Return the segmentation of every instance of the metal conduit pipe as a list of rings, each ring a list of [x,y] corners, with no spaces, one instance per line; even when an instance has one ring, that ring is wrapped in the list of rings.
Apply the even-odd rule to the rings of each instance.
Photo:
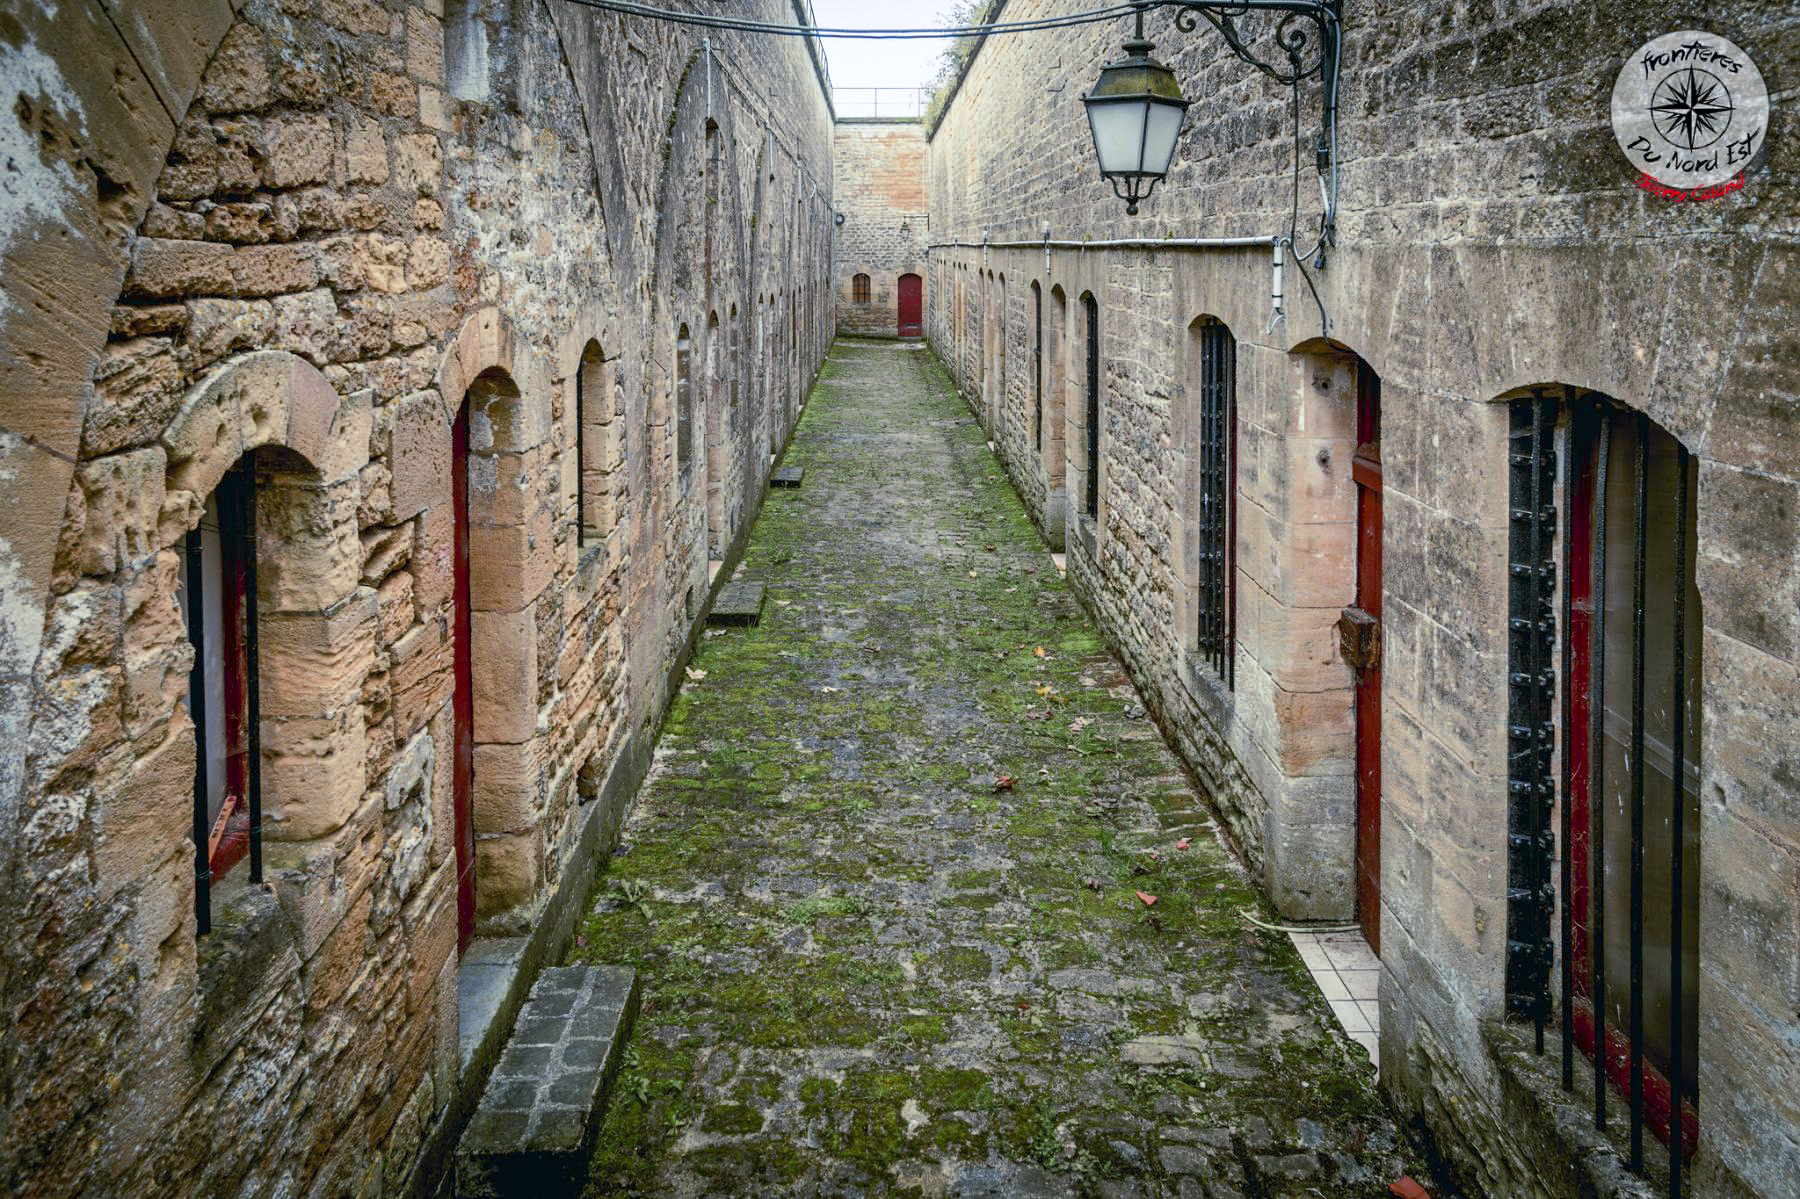
[[[1283,235],[1200,237],[1149,239],[1118,239],[1083,241],[1050,239],[1046,227],[1046,237],[1032,241],[952,241],[929,243],[926,251],[949,249],[980,249],[985,254],[990,249],[1042,249],[1046,256],[1046,272],[1049,268],[1049,252],[1058,249],[1190,249],[1265,248],[1271,250],[1271,313],[1269,330],[1285,317],[1283,286],[1284,250],[1289,241]]]

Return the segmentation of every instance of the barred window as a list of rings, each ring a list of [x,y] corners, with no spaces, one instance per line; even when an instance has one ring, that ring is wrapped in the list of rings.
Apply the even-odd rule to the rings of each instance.
[[[1091,294],[1083,297],[1086,339],[1086,401],[1085,422],[1086,466],[1084,512],[1091,518],[1097,518],[1098,510],[1100,459],[1100,385],[1099,318],[1097,301]]]
[[[1034,419],[1034,444],[1042,455],[1043,437],[1043,299],[1041,286],[1035,281],[1032,285],[1034,305],[1033,381]]]
[[[1509,911],[1507,984],[1511,1011],[1532,1018],[1540,1053],[1546,1026],[1561,1024],[1563,1088],[1591,1095],[1596,1122],[1604,1123],[1613,1088],[1625,1103],[1632,1169],[1645,1165],[1645,1127],[1663,1141],[1673,1194],[1698,1139],[1699,907],[1701,894],[1702,622],[1697,576],[1696,461],[1683,443],[1644,414],[1603,395],[1563,388],[1538,388],[1512,403],[1509,653]],[[1557,562],[1557,452],[1564,453],[1561,563]]]
[[[691,345],[688,327],[684,324],[680,328],[677,341],[675,369],[675,394],[677,413],[677,464],[680,479],[684,485],[691,475],[691,462],[693,457],[691,362]]]
[[[1229,687],[1232,683],[1234,637],[1233,538],[1235,475],[1235,339],[1226,325],[1213,318],[1203,318],[1197,329],[1200,339],[1200,378],[1198,510],[1199,541],[1197,615],[1197,644],[1201,657]]]
[[[870,278],[866,273],[858,273],[853,276],[852,285],[852,302],[862,304],[869,303],[871,299]]]

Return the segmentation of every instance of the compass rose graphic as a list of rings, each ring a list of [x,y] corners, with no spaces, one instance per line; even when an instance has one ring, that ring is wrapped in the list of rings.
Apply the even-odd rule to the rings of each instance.
[[[1696,195],[1735,181],[1741,189],[1744,175],[1761,162],[1770,124],[1770,100],[1765,81],[1749,53],[1725,36],[1698,30],[1681,30],[1654,38],[1622,58],[1611,95],[1611,123],[1620,149],[1639,180],[1680,192],[1683,199],[1718,197]]]
[[[1708,71],[1689,67],[1664,77],[1657,85],[1651,99],[1650,109],[1657,127],[1672,144],[1683,149],[1696,150],[1709,146],[1723,135],[1730,125],[1734,109],[1729,92],[1721,80]]]

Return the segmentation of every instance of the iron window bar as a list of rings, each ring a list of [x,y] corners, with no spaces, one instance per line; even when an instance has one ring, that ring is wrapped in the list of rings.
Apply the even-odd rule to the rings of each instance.
[[[1577,1040],[1592,1051],[1592,1111],[1596,1130],[1608,1130],[1608,1084],[1623,1091],[1629,1168],[1644,1173],[1643,1126],[1653,1120],[1667,1142],[1667,1194],[1680,1196],[1693,1109],[1685,1076],[1685,1034],[1691,1022],[1684,994],[1687,765],[1687,642],[1691,455],[1675,438],[1670,596],[1670,791],[1667,1076],[1650,1066],[1645,1014],[1647,692],[1649,688],[1652,425],[1645,413],[1627,411],[1602,395],[1559,389],[1538,389],[1512,405],[1509,720],[1509,859],[1508,1010],[1533,1021],[1536,1052],[1544,1052],[1544,1027],[1551,1015],[1551,960],[1560,956],[1561,1086],[1573,1093]],[[1625,1032],[1611,1025],[1607,957],[1607,889],[1618,864],[1607,857],[1607,658],[1609,488],[1615,424],[1621,423],[1635,436],[1629,450],[1630,626],[1621,646],[1629,653],[1629,720],[1622,792],[1628,822]],[[1572,514],[1564,544],[1560,631],[1549,622],[1554,586],[1555,507],[1546,500],[1556,473],[1554,423],[1559,406],[1568,413],[1563,484]],[[1550,803],[1558,804],[1561,857],[1560,945],[1550,939],[1551,869]],[[1551,636],[1561,631],[1560,764],[1551,773]]]
[[[1235,340],[1228,327],[1213,319],[1201,325],[1200,446],[1197,644],[1203,660],[1228,686],[1232,686],[1234,624],[1230,610],[1232,561],[1232,483],[1235,473],[1234,450],[1235,406],[1234,402]]]
[[[1084,303],[1087,329],[1086,362],[1087,368],[1086,427],[1087,469],[1085,483],[1084,505],[1087,516],[1097,520],[1098,512],[1100,461],[1100,428],[1099,315],[1097,301],[1089,294]]]
[[[1041,286],[1034,282],[1033,289],[1035,314],[1034,333],[1034,369],[1033,384],[1034,406],[1034,443],[1041,457],[1043,450],[1043,296]]]

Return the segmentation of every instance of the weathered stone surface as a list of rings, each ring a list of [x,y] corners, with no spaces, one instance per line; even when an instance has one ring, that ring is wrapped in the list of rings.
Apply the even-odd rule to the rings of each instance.
[[[720,588],[708,616],[708,624],[731,627],[752,626],[760,622],[766,598],[766,585],[760,582],[732,581]]]
[[[772,596],[758,627],[708,631],[662,732],[655,771],[631,816],[570,960],[629,964],[641,975],[647,1006],[594,1160],[594,1189],[694,1197],[717,1192],[878,1194],[902,1182],[934,1194],[1087,1194],[1107,1179],[1142,1196],[1178,1196],[1197,1179],[1244,1194],[1378,1194],[1408,1159],[1359,1051],[1344,1041],[1286,937],[1253,928],[1238,911],[1258,904],[1252,880],[1230,859],[1176,757],[1133,712],[1142,702],[1057,572],[975,427],[930,356],[892,344],[840,342],[787,456],[808,469],[806,489],[770,492],[745,550],[744,573],[769,581]],[[1295,1182],[1275,1175],[1324,1148],[1348,1164]],[[1181,1124],[1218,1131],[1220,1144],[1163,1144],[1161,1132]]]

